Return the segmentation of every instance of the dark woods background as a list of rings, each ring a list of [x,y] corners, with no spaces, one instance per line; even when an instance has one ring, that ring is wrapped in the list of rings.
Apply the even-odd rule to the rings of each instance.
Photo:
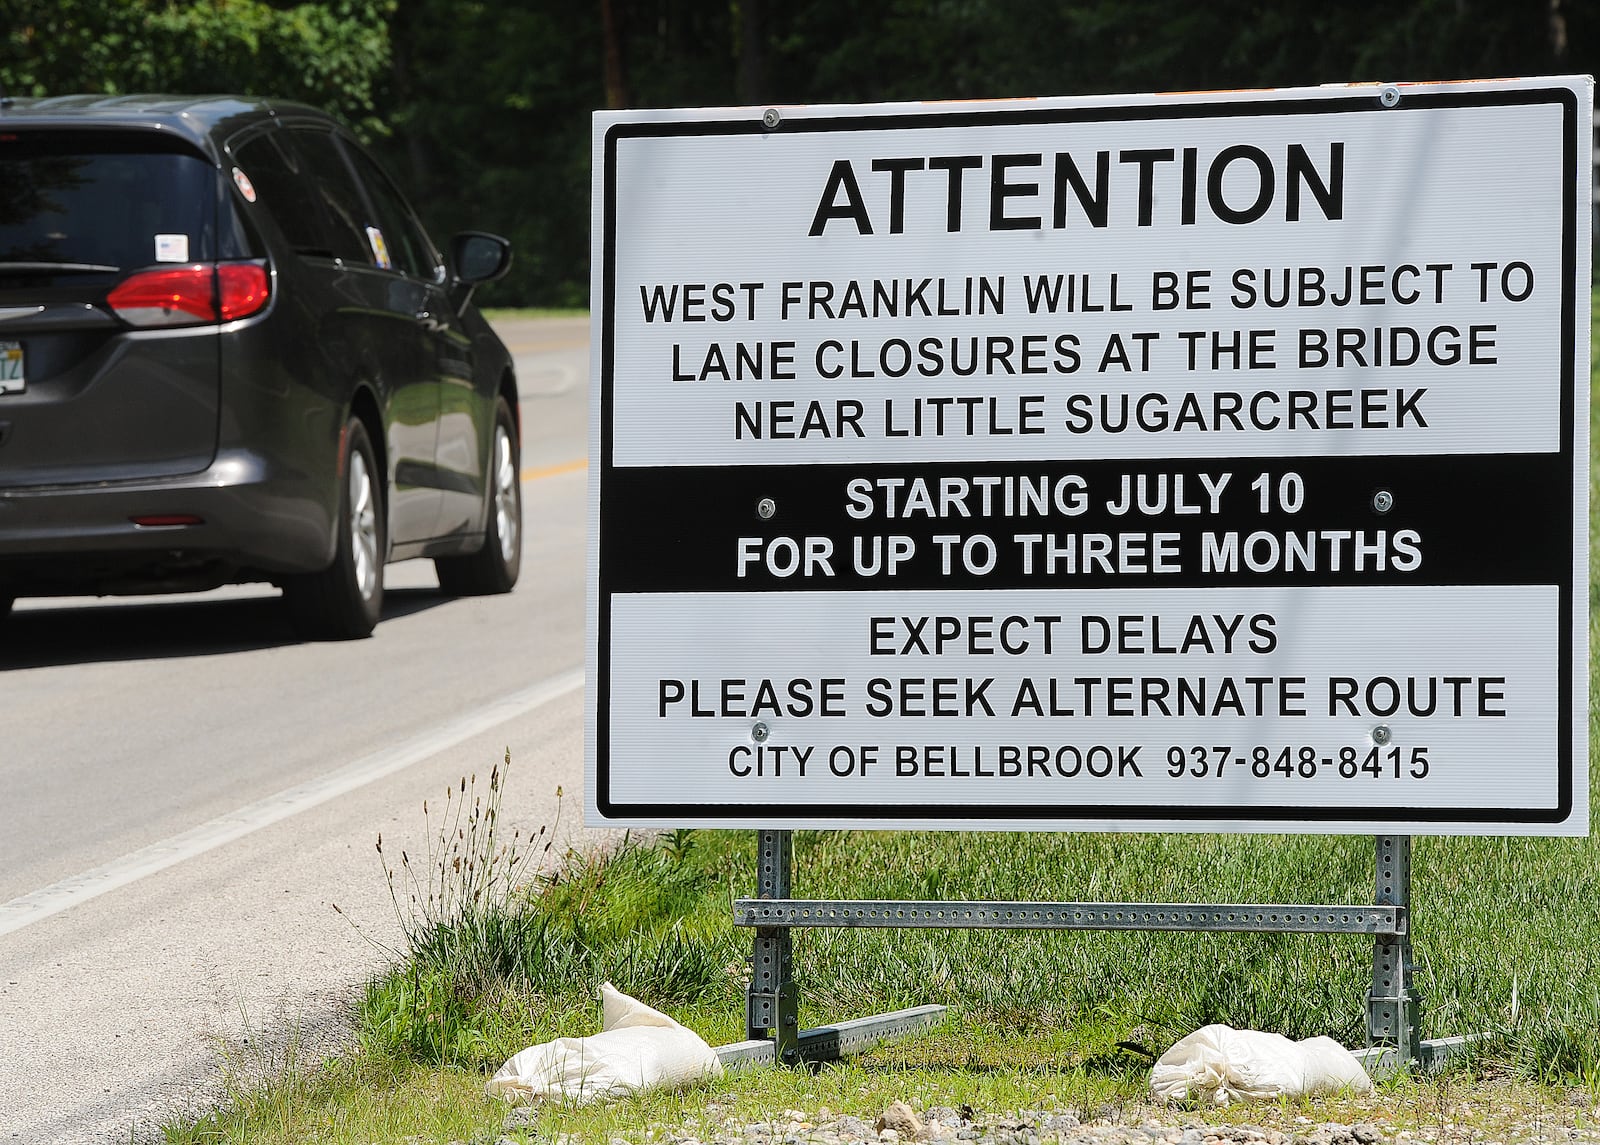
[[[894,0],[192,0],[0,0],[0,79],[10,95],[148,91],[233,91],[301,99],[336,111],[372,142],[407,186],[436,239],[468,226],[498,231],[514,241],[518,258],[510,278],[479,294],[487,304],[585,306],[588,292],[590,112],[599,108],[971,98],[1310,85],[1346,81],[1461,79],[1561,73],[1593,74],[1600,54],[1600,0]]]

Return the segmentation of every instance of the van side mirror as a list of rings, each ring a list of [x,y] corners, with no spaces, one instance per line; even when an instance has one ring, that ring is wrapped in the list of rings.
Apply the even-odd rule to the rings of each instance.
[[[452,265],[456,282],[470,286],[499,279],[505,275],[511,266],[512,252],[510,243],[502,237],[484,232],[462,232],[453,237],[451,247]]]

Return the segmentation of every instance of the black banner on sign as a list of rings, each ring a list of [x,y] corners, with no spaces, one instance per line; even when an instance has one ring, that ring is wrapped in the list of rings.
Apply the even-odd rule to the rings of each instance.
[[[1361,585],[1560,584],[1571,570],[1570,499],[1558,494],[1570,484],[1570,459],[1552,455],[1461,456],[758,467],[608,468],[601,514],[601,575],[612,592],[677,592]]]

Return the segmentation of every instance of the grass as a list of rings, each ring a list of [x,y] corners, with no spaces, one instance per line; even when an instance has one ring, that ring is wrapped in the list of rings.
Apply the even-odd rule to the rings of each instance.
[[[491,322],[507,319],[559,318],[587,318],[590,312],[587,308],[517,307],[491,307],[482,310],[483,316]]]
[[[387,868],[410,948],[392,971],[369,985],[358,1006],[358,1047],[346,1056],[234,1075],[224,1107],[164,1126],[171,1144],[531,1140],[531,1127],[506,1124],[506,1106],[482,1095],[484,1076],[525,1045],[598,1028],[597,986],[606,980],[675,1016],[714,1044],[740,1040],[750,934],[731,926],[730,900],[753,889],[753,832],[676,832],[602,853],[568,855],[556,876],[529,878],[527,862],[547,841],[502,838],[497,827],[500,772],[483,795],[465,783],[447,800],[430,855]],[[820,1119],[845,1110],[869,1119],[895,1099],[923,1108],[968,1105],[985,1117],[1016,1110],[1069,1108],[1084,1116],[1136,1122],[1152,1113],[1145,1096],[1150,1056],[1208,1021],[1362,1044],[1372,940],[1346,936],[816,930],[794,932],[803,1026],[934,1001],[952,1007],[945,1026],[816,1071],[748,1069],[684,1092],[651,1094],[595,1108],[545,1106],[537,1116],[540,1140],[639,1140],[669,1125],[710,1134],[721,1120]],[[1486,1033],[1459,1073],[1386,1082],[1372,1097],[1255,1104],[1228,1112],[1160,1112],[1166,1120],[1236,1120],[1299,1131],[1309,1122],[1372,1123],[1386,1138],[1403,1131],[1442,1141],[1504,1140],[1600,1123],[1600,833],[1581,839],[1418,837],[1413,848],[1415,983],[1424,1000],[1424,1035]],[[1372,839],[1365,837],[1287,836],[797,832],[794,893],[817,898],[957,898],[1255,902],[1371,902]],[[1600,769],[1591,764],[1591,807],[1600,807]],[[1599,713],[1591,700],[1590,744],[1600,746]],[[1600,647],[1591,587],[1591,657]]]
[[[794,934],[805,1025],[930,1002],[947,1003],[967,1030],[1005,1032],[1005,1047],[985,1057],[986,1036],[945,1035],[916,1050],[948,1066],[999,1067],[1018,1046],[1053,1067],[1148,1063],[1116,1047],[1131,1041],[1158,1051],[1192,1029],[1216,1021],[1303,1037],[1321,1033],[1361,1045],[1371,941],[1345,936],[816,930]],[[713,1041],[738,1041],[748,934],[731,926],[728,907],[755,865],[749,834],[709,832],[684,859],[668,859],[658,846],[637,844],[586,862],[471,951],[439,935],[451,953],[443,959],[427,948],[368,993],[362,1031],[406,1029],[394,1016],[410,1009],[446,1016],[472,1032],[472,1042],[368,1037],[371,1052],[420,1055],[460,1069],[491,1068],[532,1040],[593,1026],[593,992],[605,979],[679,1015]],[[1600,918],[1567,907],[1600,901],[1600,846],[1594,841],[1423,838],[1415,848],[1417,985],[1427,1003],[1426,1028],[1431,1036],[1487,1030],[1481,1063],[1536,1080],[1576,1082],[1600,1075]],[[1371,840],[1306,836],[931,835],[805,832],[797,841],[797,888],[820,897],[1066,898],[1168,901],[1370,901]]]
[[[991,1112],[1058,1107],[1135,1123],[1152,1114],[1144,1095],[1150,1055],[1208,1021],[1360,1042],[1371,940],[1326,936],[817,931],[795,933],[805,1025],[935,1000],[955,1011],[943,1028],[817,1071],[747,1070],[687,1092],[651,1095],[593,1109],[551,1106],[540,1112],[540,1134],[579,1141],[640,1140],[649,1127],[761,1118],[783,1111],[852,1111],[869,1118],[894,1100]],[[171,1142],[250,1141],[497,1140],[507,1109],[481,1095],[484,1076],[526,1044],[596,1029],[595,989],[605,979],[669,1011],[714,1043],[739,1040],[748,934],[731,927],[728,901],[748,884],[755,860],[748,832],[698,832],[674,849],[632,842],[606,855],[574,856],[561,878],[535,883],[520,909],[487,911],[496,923],[444,924],[419,935],[410,959],[368,989],[361,1005],[359,1054],[280,1075],[202,1122],[168,1130]],[[1596,841],[1420,839],[1416,849],[1418,987],[1428,1003],[1428,1033],[1490,1032],[1466,1079],[1397,1081],[1371,1100],[1333,1099],[1251,1107],[1207,1119],[1368,1121],[1418,1131],[1463,1117],[1442,1112],[1451,1093],[1477,1103],[1481,1078],[1499,1078],[1474,1123],[1505,1108],[1579,1126],[1600,1099],[1600,1001],[1594,951],[1600,944],[1600,919],[1568,905],[1595,901]],[[797,836],[797,886],[818,895],[1176,898],[1210,886],[1219,900],[1362,901],[1370,896],[1371,840],[1323,837],[942,835],[810,832]],[[1586,1106],[1567,1103],[1566,1090],[1589,1094]]]

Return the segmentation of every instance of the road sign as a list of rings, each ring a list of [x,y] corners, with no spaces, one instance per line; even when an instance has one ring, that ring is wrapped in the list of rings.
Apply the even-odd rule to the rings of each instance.
[[[592,824],[1586,834],[1587,548],[1591,82],[1587,78],[985,103],[601,113],[595,116],[588,819]]]

